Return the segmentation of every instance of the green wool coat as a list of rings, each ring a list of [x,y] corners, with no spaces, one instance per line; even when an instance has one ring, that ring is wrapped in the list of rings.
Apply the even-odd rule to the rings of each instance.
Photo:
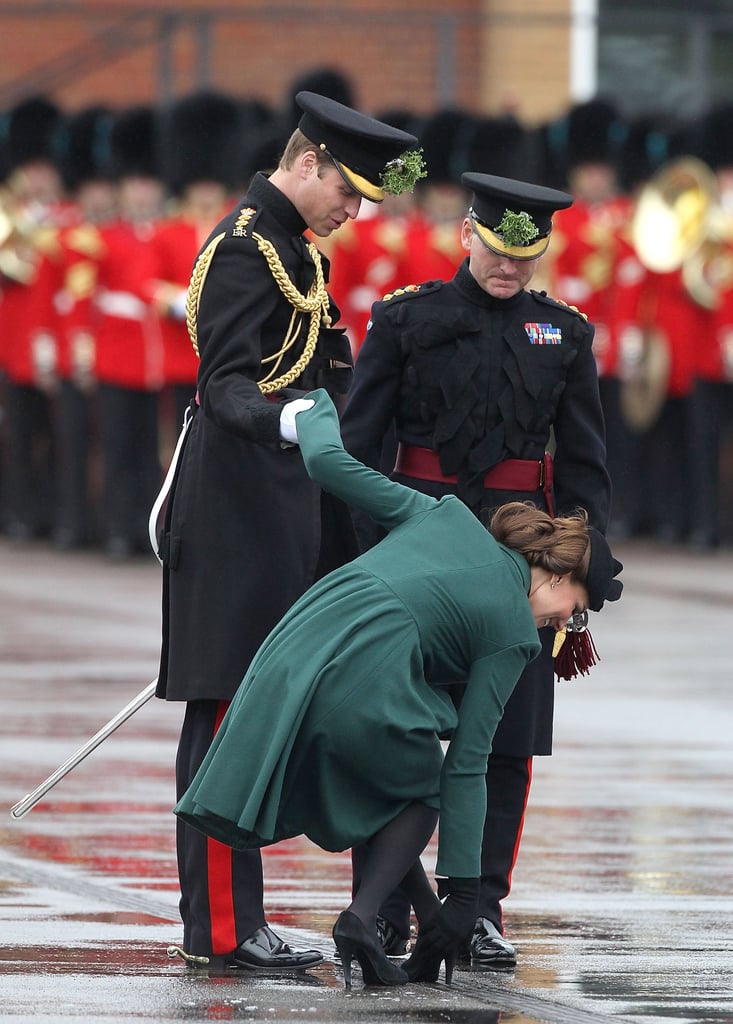
[[[440,809],[438,875],[478,877],[485,808],[485,771],[492,738],[506,702],[523,668],[541,649],[528,598],[530,570],[523,557],[497,543],[463,503],[453,495],[437,500],[394,482],[356,461],[342,449],[337,412],[325,390],[313,391],[315,407],[296,416],[300,447],[309,475],[325,489],[366,512],[389,531],[384,541],[310,587],[269,635],[252,662],[199,771],[174,811],[187,823],[237,849],[255,848],[303,833],[324,850],[341,851],[369,838],[415,800]],[[466,681],[465,694],[457,711],[444,688],[455,681]],[[452,735],[445,755],[440,736]]]

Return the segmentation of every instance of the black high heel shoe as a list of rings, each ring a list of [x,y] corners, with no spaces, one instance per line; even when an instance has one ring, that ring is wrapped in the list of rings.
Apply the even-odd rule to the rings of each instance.
[[[441,964],[445,962],[445,985],[451,985],[453,973],[457,956],[457,947],[454,946],[448,949],[437,948],[433,944],[428,950],[425,940],[421,946],[419,933],[418,938],[413,951],[403,968],[410,982],[419,981],[434,982],[438,980]]]
[[[349,911],[343,911],[339,916],[333,928],[333,938],[342,961],[345,987],[351,987],[351,962],[354,957],[360,964],[365,985],[402,985],[407,983],[408,978],[402,968],[392,963],[377,942],[376,935],[372,936],[359,918]]]

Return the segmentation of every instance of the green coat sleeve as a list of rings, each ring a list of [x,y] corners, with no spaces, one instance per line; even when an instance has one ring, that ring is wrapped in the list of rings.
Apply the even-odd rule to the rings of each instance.
[[[497,650],[473,663],[459,711],[458,721],[445,756],[441,777],[439,842],[436,875],[475,878],[481,875],[481,849],[486,806],[486,790],[485,777],[494,734],[505,705],[523,669],[539,650],[539,643],[531,642]]]
[[[337,411],[326,391],[321,388],[307,395],[316,402],[314,408],[297,413],[296,422],[299,445],[309,476],[325,490],[367,513],[375,521],[388,530],[417,514],[428,511],[436,506],[436,499],[392,481],[379,472],[368,468],[346,452],[342,444]]]

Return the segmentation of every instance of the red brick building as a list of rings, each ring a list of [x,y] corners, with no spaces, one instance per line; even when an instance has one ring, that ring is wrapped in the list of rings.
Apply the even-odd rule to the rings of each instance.
[[[422,113],[448,103],[488,114],[510,105],[525,120],[538,120],[560,114],[569,100],[568,46],[572,0],[388,0],[286,0],[282,3],[264,3],[260,0],[149,0],[144,5],[138,0],[18,0],[0,4],[0,111],[33,93],[44,92],[70,111],[95,101],[116,105],[166,100],[205,85],[274,105],[280,103],[293,79],[315,67],[328,66],[350,75],[359,105],[370,111],[400,108]]]

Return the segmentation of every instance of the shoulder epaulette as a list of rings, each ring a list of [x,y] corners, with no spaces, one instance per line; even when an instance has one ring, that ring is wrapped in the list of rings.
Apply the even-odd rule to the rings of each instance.
[[[250,237],[252,228],[258,216],[259,212],[255,207],[250,206],[246,206],[240,209],[231,232],[232,237]]]
[[[423,295],[436,290],[442,287],[442,281],[430,281],[419,284],[411,284],[396,289],[384,295],[382,299],[383,302],[391,302],[401,298],[409,298],[419,294]]]
[[[544,291],[539,291],[531,290],[531,295],[535,298],[550,305],[554,305],[566,310],[573,312],[587,322],[588,318],[587,314],[581,311],[575,306],[568,303],[561,299],[550,296]]]
[[[52,225],[45,225],[35,229],[33,233],[33,244],[38,251],[43,255],[55,258],[59,252],[59,237],[60,233],[58,228]]]
[[[104,250],[104,243],[98,228],[92,224],[81,224],[70,229],[65,237],[68,247],[79,254],[92,258],[99,258]]]

